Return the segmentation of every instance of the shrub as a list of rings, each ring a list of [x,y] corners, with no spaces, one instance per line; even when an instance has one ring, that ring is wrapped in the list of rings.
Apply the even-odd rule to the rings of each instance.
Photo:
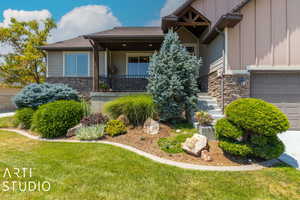
[[[30,129],[32,121],[33,116],[35,111],[31,108],[25,108],[17,110],[15,115],[16,125],[20,125],[26,129]]]
[[[104,131],[105,125],[101,124],[96,125],[87,127],[83,127],[77,130],[76,133],[76,137],[77,137],[81,140],[96,140],[104,136]]]
[[[16,122],[14,121],[16,121],[14,116],[10,117],[1,117],[0,120],[0,128],[13,128],[17,126]]]
[[[121,115],[126,115],[132,125],[140,125],[144,123],[149,117],[154,118],[156,117],[156,111],[154,103],[152,97],[149,95],[134,95],[130,96],[127,96],[119,98],[113,101],[109,102],[105,105],[105,110],[112,118],[116,119]]]
[[[165,151],[165,152],[173,154],[180,153],[184,152],[184,151],[181,146],[186,140],[187,139],[193,136],[193,134],[181,134],[174,137],[164,138],[160,138],[158,142],[158,144],[161,150]]]
[[[104,124],[108,122],[109,118],[107,116],[103,115],[100,113],[95,113],[97,114],[92,114],[83,118],[80,122],[83,126],[90,126],[100,124]]]
[[[250,156],[253,154],[253,150],[252,149],[249,145],[244,143],[231,140],[228,140],[224,139],[219,142],[219,146],[226,152],[232,155],[245,157]]]
[[[73,101],[69,101],[61,100],[63,101],[58,101],[50,103],[40,106],[38,110],[35,113],[33,117],[32,125],[36,131],[40,133],[42,137],[47,138],[53,138],[65,135],[69,129],[73,127],[78,124],[83,116],[83,110],[79,102]]]
[[[260,135],[255,135],[251,137],[251,145],[253,150],[253,154],[258,157],[266,159],[270,159],[277,158],[284,152],[285,148],[284,144],[277,138],[279,137],[273,136],[269,137]]]
[[[273,105],[262,100],[250,98],[246,98],[244,99],[239,99],[233,102],[226,107],[226,114],[227,118],[235,124],[244,129],[255,133],[267,136],[273,136],[286,131],[290,128],[288,119],[285,114],[282,113],[279,108]]]
[[[202,63],[197,57],[191,55],[182,44],[177,33],[171,30],[166,35],[160,51],[152,56],[149,69],[149,83],[147,88],[149,93],[151,93],[154,99],[155,104],[157,105],[161,121],[168,121],[179,118],[182,118],[182,114],[185,113],[187,121],[191,119],[190,114],[197,109],[197,96],[198,90],[197,79],[199,74],[198,70]]]
[[[220,139],[223,137],[235,139],[237,139],[243,136],[244,134],[243,130],[236,126],[225,118],[218,120],[215,126],[215,127],[216,136]]]
[[[86,117],[90,115],[91,113],[91,106],[88,101],[86,101],[83,97],[80,102],[81,104],[82,110],[83,108],[84,116]]]
[[[24,107],[36,108],[41,105],[45,104],[59,100],[72,100],[79,101],[79,97],[77,91],[65,85],[61,84],[50,84],[47,83],[43,84],[32,84],[27,86],[16,95],[13,100],[15,105],[19,108],[26,108]]]
[[[118,120],[113,120],[109,121],[106,125],[105,132],[106,133],[111,136],[113,137],[114,136],[120,135],[126,133],[126,127],[123,122],[122,122]]]
[[[199,122],[200,125],[205,126],[210,126],[212,124],[213,120],[212,116],[209,113],[201,111],[200,112],[196,112],[195,115],[195,119],[198,123]]]

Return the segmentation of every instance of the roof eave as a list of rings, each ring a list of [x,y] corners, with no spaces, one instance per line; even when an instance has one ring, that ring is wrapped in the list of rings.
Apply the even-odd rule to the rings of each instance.
[[[210,31],[206,34],[202,40],[202,43],[205,44],[209,44],[212,40],[216,38],[220,32],[221,31],[222,31],[227,27],[232,28],[236,25],[242,20],[243,16],[242,14],[236,14],[238,13],[232,14],[234,13],[229,13],[227,14],[222,16]]]
[[[119,40],[136,39],[142,39],[140,40],[147,39],[163,39],[164,37],[164,35],[125,35],[127,36],[121,35],[85,35],[84,38],[87,39],[97,40],[98,39],[110,39]]]
[[[92,47],[52,47],[46,46],[43,46],[39,47],[39,49],[47,51],[57,51],[55,50],[64,51],[88,51],[92,50]]]

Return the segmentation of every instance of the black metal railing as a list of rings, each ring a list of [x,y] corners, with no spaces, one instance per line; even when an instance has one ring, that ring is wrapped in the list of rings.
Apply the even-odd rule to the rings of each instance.
[[[100,82],[102,83],[104,83],[113,91],[119,92],[117,91],[124,92],[137,91],[139,92],[146,91],[146,88],[148,84],[148,75],[112,75],[108,76],[100,76]]]

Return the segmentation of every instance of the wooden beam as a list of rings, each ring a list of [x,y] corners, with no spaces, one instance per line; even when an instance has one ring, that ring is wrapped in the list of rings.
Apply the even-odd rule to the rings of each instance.
[[[97,46],[94,45],[93,48],[93,57],[94,61],[93,68],[93,92],[98,92],[99,90],[99,74],[100,76],[99,69],[99,52]]]
[[[205,22],[177,22],[176,25],[183,26],[209,26],[209,23]]]

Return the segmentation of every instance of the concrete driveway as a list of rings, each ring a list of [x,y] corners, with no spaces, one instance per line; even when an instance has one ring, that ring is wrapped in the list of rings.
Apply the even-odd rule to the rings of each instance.
[[[279,135],[279,137],[284,143],[286,147],[286,151],[280,158],[280,160],[300,170],[300,131],[288,131],[284,133]]]

